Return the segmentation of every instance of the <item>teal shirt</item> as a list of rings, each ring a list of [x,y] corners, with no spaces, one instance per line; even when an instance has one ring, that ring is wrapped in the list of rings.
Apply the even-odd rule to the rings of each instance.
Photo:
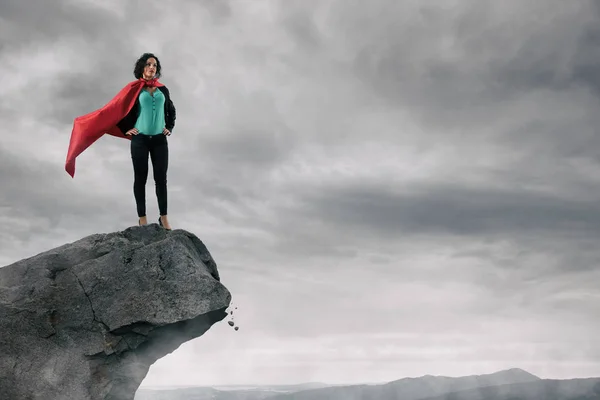
[[[162,134],[165,127],[165,118],[164,111],[165,97],[163,93],[157,88],[151,95],[147,90],[143,89],[138,96],[140,105],[138,117],[135,126],[139,133],[147,135],[155,135]]]

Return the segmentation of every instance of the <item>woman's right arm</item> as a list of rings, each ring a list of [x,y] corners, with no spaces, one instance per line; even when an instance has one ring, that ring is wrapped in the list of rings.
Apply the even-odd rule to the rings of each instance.
[[[136,100],[135,104],[126,116],[122,120],[117,123],[117,127],[121,130],[124,135],[129,135],[134,128],[137,119],[139,104],[137,100]],[[136,132],[137,134],[137,129]]]

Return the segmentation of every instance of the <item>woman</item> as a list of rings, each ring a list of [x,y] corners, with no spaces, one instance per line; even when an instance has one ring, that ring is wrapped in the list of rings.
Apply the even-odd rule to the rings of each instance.
[[[74,178],[76,157],[105,133],[115,136],[131,139],[130,148],[134,174],[134,183],[133,188],[140,225],[147,225],[145,194],[148,171],[148,158],[151,158],[155,183],[155,188],[159,209],[158,223],[168,230],[172,230],[167,215],[167,187],[168,147],[167,136],[171,135],[175,123],[176,111],[167,87],[158,81],[161,75],[161,65],[157,57],[151,53],[145,53],[135,62],[134,75],[137,80],[128,84],[108,103],[100,109],[75,119],[65,166],[67,172]]]
[[[158,220],[160,225],[169,230],[171,229],[167,216],[167,186],[168,146],[167,137],[171,134],[175,121],[175,109],[168,90],[165,86],[156,86],[149,84],[141,90],[134,105],[127,115],[117,125],[121,131],[132,137],[130,149],[134,172],[134,181],[133,188],[139,220],[139,225],[147,225],[145,197],[146,185],[148,174],[148,157],[152,161],[155,184],[155,191],[158,202],[160,216]],[[145,53],[137,61],[134,68],[134,75],[137,79],[141,78],[149,82],[161,77],[161,66],[157,57],[151,53]]]

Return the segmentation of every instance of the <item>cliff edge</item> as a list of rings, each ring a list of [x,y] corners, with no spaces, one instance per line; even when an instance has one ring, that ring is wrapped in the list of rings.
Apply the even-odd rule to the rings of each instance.
[[[138,387],[155,361],[172,352],[185,342],[202,335],[215,323],[226,318],[232,295],[221,283],[215,262],[204,245],[195,235],[183,230],[166,231],[155,224],[132,227],[120,232],[92,235],[4,267],[0,269],[0,393],[7,399],[34,400],[133,400]]]

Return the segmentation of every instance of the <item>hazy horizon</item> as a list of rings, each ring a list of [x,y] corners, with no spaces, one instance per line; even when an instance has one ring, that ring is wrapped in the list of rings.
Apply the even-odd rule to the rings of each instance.
[[[513,368],[504,370],[494,371],[486,373],[465,375],[459,375],[445,374],[437,375],[427,374],[416,376],[401,376],[390,380],[378,381],[364,381],[342,382],[336,382],[302,381],[282,383],[253,383],[249,382],[245,383],[237,383],[209,385],[164,385],[152,386],[145,382],[139,387],[146,389],[184,388],[204,387],[221,388],[252,387],[266,387],[289,386],[314,385],[337,386],[368,385],[379,385],[404,379],[411,379],[420,378],[428,376],[456,378],[468,376],[479,376],[492,374],[509,370]],[[548,379],[577,379],[600,378],[600,376],[582,376],[562,378],[550,378],[533,374],[531,374],[543,380]],[[524,370],[524,372],[531,373],[531,372]]]
[[[224,322],[155,363],[141,386],[335,382],[380,382],[421,375],[465,376],[518,368],[544,378],[600,377],[600,268],[600,140],[600,7],[598,1],[510,0],[504,2],[388,0],[355,1],[349,0],[183,0],[167,7],[161,1],[38,0],[22,1],[0,0],[0,121],[4,127],[0,148],[0,257],[1,267],[94,233],[118,231],[137,224],[128,141],[106,135],[78,157],[74,180],[63,170],[73,119],[101,107],[132,79],[134,62],[143,52],[154,52],[162,62],[164,82],[177,108],[176,126],[169,138],[169,213],[171,225],[197,234],[216,260],[223,284],[232,292],[237,332]],[[158,217],[152,172],[146,189],[149,222]]]
[[[146,382],[140,387],[150,388],[155,387],[157,388],[166,387],[241,387],[260,386],[264,387],[275,386],[319,385],[343,386],[348,385],[378,385],[405,379],[412,379],[426,377],[441,377],[456,378],[470,376],[478,376],[489,375],[517,369],[535,376],[543,380],[548,379],[562,379],[566,380],[573,379],[577,379],[600,378],[600,375],[562,377],[561,378],[541,376],[520,368],[509,368],[501,370],[495,370],[486,372],[469,374],[464,375],[460,374],[428,374],[400,376],[389,380],[375,381],[353,381],[349,382],[341,381],[333,381],[329,382],[321,381],[292,381],[280,383],[255,383],[251,382],[239,383],[226,383],[210,385],[198,385],[194,384],[182,385],[167,385],[151,386]]]

